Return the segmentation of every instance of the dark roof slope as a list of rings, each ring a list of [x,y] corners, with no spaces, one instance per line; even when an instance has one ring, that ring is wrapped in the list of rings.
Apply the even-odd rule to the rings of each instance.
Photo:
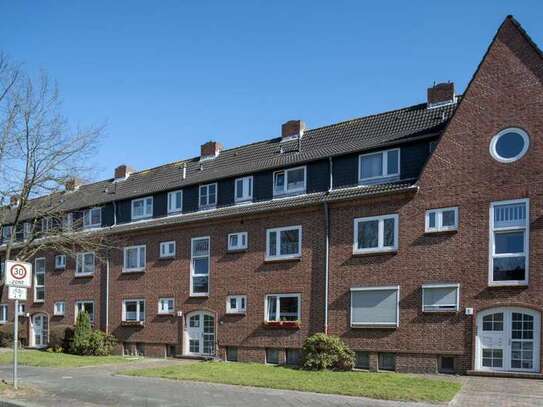
[[[126,180],[115,182],[111,179],[83,185],[76,191],[56,194],[34,200],[33,205],[59,205],[64,210],[68,211],[103,204],[111,201],[144,195],[224,178],[303,163],[332,156],[379,148],[390,144],[399,143],[421,136],[440,133],[454,112],[457,104],[452,104],[428,109],[426,103],[355,119],[319,128],[306,130],[299,146],[297,140],[281,142],[281,137],[222,151],[217,158],[201,162],[198,157],[165,165],[131,174]],[[184,164],[186,167],[186,179],[182,178]]]

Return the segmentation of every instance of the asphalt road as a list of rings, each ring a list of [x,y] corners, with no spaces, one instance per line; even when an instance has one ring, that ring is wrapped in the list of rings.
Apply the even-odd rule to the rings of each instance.
[[[20,383],[34,389],[23,399],[9,400],[27,406],[76,406],[80,407],[101,406],[140,406],[149,407],[153,406],[228,407],[250,406],[261,407],[296,406],[327,407],[344,406],[399,407],[423,407],[436,406],[427,404],[398,402],[290,391],[276,390],[216,384],[175,381],[151,378],[117,376],[113,373],[128,366],[115,366],[90,367],[71,369],[20,367]],[[0,377],[8,381],[11,376],[11,367],[0,364]],[[148,363],[141,363],[136,367],[145,367]],[[152,363],[173,363],[165,361]]]

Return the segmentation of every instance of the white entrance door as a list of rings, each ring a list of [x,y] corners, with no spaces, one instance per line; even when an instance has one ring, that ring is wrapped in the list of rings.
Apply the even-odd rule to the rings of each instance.
[[[534,310],[514,307],[496,308],[483,311],[477,314],[476,369],[490,371],[512,371],[539,372],[540,320],[540,313]]]
[[[210,356],[215,354],[215,323],[213,315],[203,312],[195,312],[187,316],[185,332],[185,352],[187,355],[202,356]]]
[[[47,315],[43,314],[37,314],[32,317],[31,324],[31,346],[36,347],[46,347],[48,343],[48,319]]]

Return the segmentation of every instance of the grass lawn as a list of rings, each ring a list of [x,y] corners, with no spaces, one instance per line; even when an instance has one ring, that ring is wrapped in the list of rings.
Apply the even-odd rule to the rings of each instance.
[[[119,363],[133,362],[136,358],[128,358],[120,356],[81,356],[62,353],[55,353],[37,350],[22,350],[18,352],[18,362],[22,365],[41,367],[50,367],[67,368]],[[13,351],[0,353],[0,364],[8,364],[12,363],[13,357]]]
[[[460,389],[461,384],[438,378],[426,378],[414,375],[390,373],[307,371],[284,367],[259,364],[242,363],[201,362],[192,364],[183,364],[167,367],[129,370],[120,372],[120,374],[135,376],[157,377],[181,380],[197,381],[293,390],[367,397],[381,399],[437,402],[445,402],[451,400]]]

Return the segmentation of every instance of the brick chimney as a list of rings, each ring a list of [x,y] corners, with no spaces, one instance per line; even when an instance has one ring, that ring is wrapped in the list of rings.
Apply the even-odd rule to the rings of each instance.
[[[427,89],[427,105],[429,108],[432,107],[456,102],[456,98],[454,88],[454,83],[450,82],[442,83],[436,84],[432,87]]]
[[[207,159],[215,158],[219,155],[223,148],[222,144],[215,141],[210,141],[206,143],[201,145],[201,151],[200,160]]]
[[[10,205],[11,207],[15,207],[19,206],[20,200],[20,199],[19,195],[12,195],[10,198]]]
[[[78,179],[74,177],[70,178],[68,178],[65,182],[65,190],[68,191],[74,191],[78,189],[82,184],[82,182]]]
[[[286,140],[285,139],[302,137],[305,129],[305,123],[301,120],[290,120],[283,124],[282,125],[282,140]]]
[[[127,178],[130,174],[134,172],[134,169],[131,167],[123,164],[115,168],[114,175],[115,180],[118,180]]]

